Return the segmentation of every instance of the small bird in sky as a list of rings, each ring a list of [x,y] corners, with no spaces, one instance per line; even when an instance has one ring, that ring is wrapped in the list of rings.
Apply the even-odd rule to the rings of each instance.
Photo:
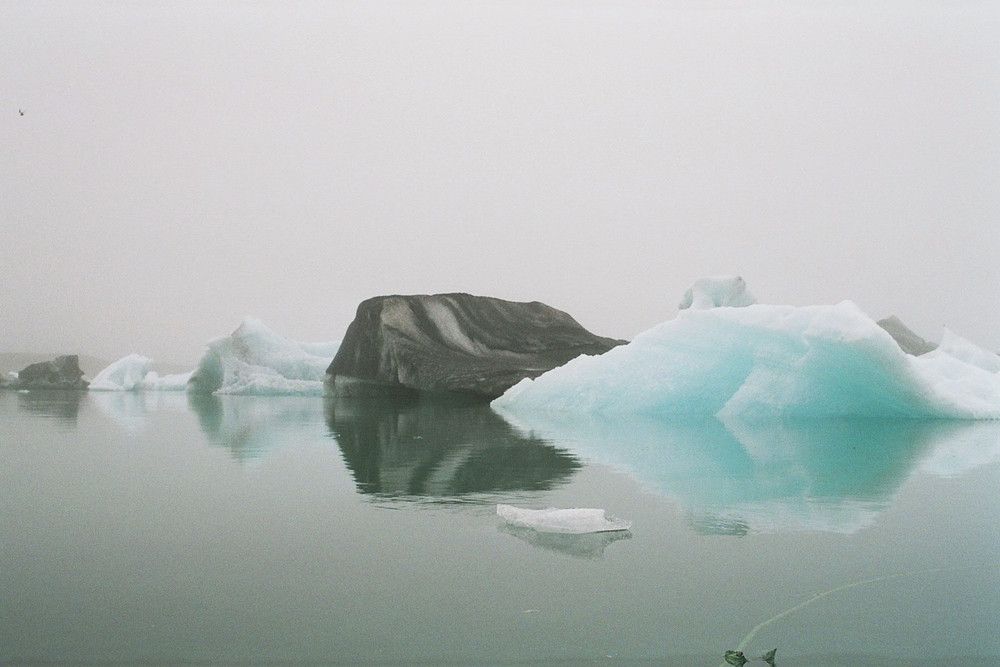
[[[20,116],[24,116],[25,114],[25,113],[22,109],[18,109],[18,112]]]

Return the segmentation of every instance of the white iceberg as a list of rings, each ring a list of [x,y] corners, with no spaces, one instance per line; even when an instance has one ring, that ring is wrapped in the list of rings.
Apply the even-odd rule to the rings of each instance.
[[[217,338],[207,342],[208,348],[191,377],[187,387],[191,392],[202,393],[258,395],[322,395],[326,370],[338,350],[339,342],[303,343],[289,340],[278,335],[256,319],[247,317],[231,335]]]
[[[90,383],[89,389],[93,391],[121,391],[166,390],[184,391],[192,373],[174,374],[162,376],[151,370],[152,359],[133,353],[111,364],[100,372]]]
[[[498,504],[496,510],[498,515],[510,525],[546,533],[580,534],[628,530],[633,525],[630,521],[607,515],[605,509],[581,508],[562,509],[552,508],[539,510],[518,508],[510,505]]]
[[[739,276],[717,276],[699,279],[687,290],[684,297],[679,306],[680,310],[687,309],[700,310],[710,308],[727,306],[732,307],[743,307],[755,304],[757,300],[748,292],[745,280]]]
[[[956,337],[947,336],[938,350],[919,356],[907,355],[885,330],[850,300],[834,305],[800,307],[767,305],[681,309],[677,317],[640,334],[632,342],[599,356],[582,356],[533,380],[524,379],[491,404],[504,414],[534,411],[559,411],[581,413],[675,415],[714,415],[722,418],[837,417],[1000,419],[1000,373],[1000,357]],[[691,303],[726,301],[736,293],[716,290],[712,299],[698,297],[696,289]]]
[[[1000,373],[1000,356],[982,348],[950,331],[946,327],[941,341],[936,349],[923,355],[927,360],[942,357],[954,359],[994,374]]]

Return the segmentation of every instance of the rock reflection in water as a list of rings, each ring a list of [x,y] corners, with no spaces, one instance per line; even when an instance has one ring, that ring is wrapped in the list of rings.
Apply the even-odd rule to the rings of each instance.
[[[327,398],[326,421],[361,492],[380,495],[450,497],[474,493],[548,489],[566,480],[581,466],[573,455],[538,438],[520,435],[486,405],[459,400],[426,397],[403,397]]]
[[[60,389],[33,389],[10,392],[4,391],[4,395],[12,394],[16,397],[18,408],[29,414],[40,417],[49,418],[68,426],[76,426],[81,402],[86,396],[86,392],[78,390]]]

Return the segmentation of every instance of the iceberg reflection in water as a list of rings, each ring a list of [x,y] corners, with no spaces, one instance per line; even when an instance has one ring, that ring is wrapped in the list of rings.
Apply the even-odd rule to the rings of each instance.
[[[629,530],[612,531],[578,534],[540,532],[530,528],[503,523],[499,528],[502,532],[514,536],[535,547],[546,550],[582,559],[597,560],[603,558],[605,549],[611,544],[620,540],[630,539],[632,535]]]
[[[287,445],[308,441],[324,436],[322,402],[313,397],[291,396],[271,397],[199,394],[189,392],[186,404],[196,413],[201,429],[211,444],[227,449],[235,459],[245,462],[250,462]]]
[[[157,413],[165,412],[182,413],[190,410],[196,417],[199,427],[209,444],[227,450],[234,459],[247,464],[287,445],[325,437],[322,402],[315,397],[289,396],[278,397],[204,394],[179,392],[143,391],[115,391],[111,392],[89,392],[86,398],[121,429],[133,434],[145,432],[153,429]]]
[[[878,514],[887,509],[900,486],[915,471],[949,476],[1000,458],[1000,423],[939,420],[830,419],[796,421],[724,422],[711,417],[687,420],[636,415],[619,416],[546,413],[533,413],[506,418],[524,434],[548,439],[582,457],[624,471],[650,491],[672,498],[686,511],[690,525],[699,532],[739,535],[764,531],[807,530],[852,533],[872,523]]]
[[[188,401],[184,392],[140,391],[94,391],[87,393],[86,398],[119,427],[130,433],[139,433],[150,427],[154,414],[162,410],[182,411],[188,408]]]
[[[587,459],[625,472],[651,491],[674,500],[684,511],[691,528],[702,533],[742,535],[752,532],[803,530],[852,533],[870,524],[889,507],[898,489],[915,473],[952,477],[1000,459],[1000,421],[841,419],[739,421],[711,418],[680,419],[633,415],[622,416],[543,413],[509,416],[479,404],[432,398],[349,398],[220,396],[156,392],[89,392],[76,400],[56,402],[61,420],[72,423],[80,400],[91,402],[120,427],[133,433],[146,430],[159,410],[192,411],[209,443],[226,449],[236,459],[248,463],[288,444],[333,437],[360,493],[374,498],[489,503],[496,501],[475,494],[522,494],[550,490],[569,481]],[[45,393],[17,394],[15,399],[28,413],[52,410]]]

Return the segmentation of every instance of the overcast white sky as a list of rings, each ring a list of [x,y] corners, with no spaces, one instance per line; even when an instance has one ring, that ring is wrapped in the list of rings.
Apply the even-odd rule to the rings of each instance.
[[[942,325],[995,350],[1000,345],[1000,2],[923,1],[493,0],[370,2],[3,2],[0,14],[0,350],[93,354],[115,360],[133,351],[164,361],[195,363],[207,339],[230,332],[249,314],[295,341],[339,340],[361,299],[380,294],[462,291],[516,300],[540,300],[570,313],[595,333],[627,338],[673,315],[687,285],[705,275],[741,273],[761,302],[803,305],[852,299],[876,319],[894,313],[924,337],[939,339]]]

